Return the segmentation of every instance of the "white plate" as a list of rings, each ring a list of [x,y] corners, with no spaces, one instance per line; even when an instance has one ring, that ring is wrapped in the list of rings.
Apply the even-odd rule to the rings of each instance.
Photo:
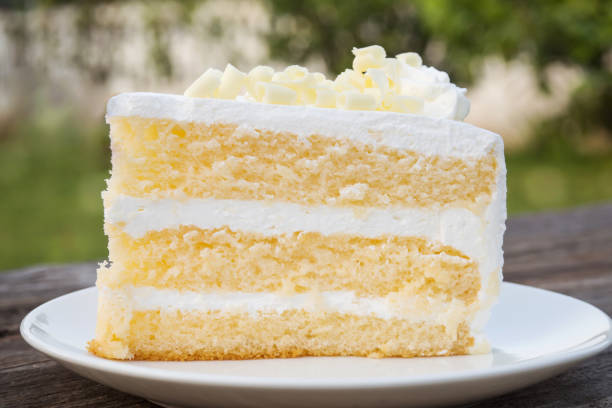
[[[186,407],[215,406],[268,407],[278,406],[317,407],[429,406],[467,402],[494,396],[532,384],[557,374],[577,363],[600,352],[610,345],[612,333],[610,317],[593,306],[568,296],[517,284],[503,283],[499,302],[494,311],[486,332],[493,346],[493,353],[485,355],[404,359],[332,358],[309,358],[235,361],[175,362],[112,361],[93,356],[86,351],[85,345],[94,335],[97,293],[95,288],[88,288],[55,299],[36,308],[25,317],[21,325],[21,334],[29,344],[80,375],[122,391],[168,405]]]

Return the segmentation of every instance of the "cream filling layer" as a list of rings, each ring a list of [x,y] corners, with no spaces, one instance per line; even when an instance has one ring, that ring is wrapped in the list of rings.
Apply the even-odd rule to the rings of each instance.
[[[468,318],[469,309],[459,301],[448,303],[427,298],[407,297],[395,293],[384,297],[360,297],[349,291],[333,291],[296,294],[285,294],[278,292],[247,293],[243,292],[219,292],[209,293],[128,286],[119,289],[101,288],[102,296],[112,303],[121,303],[130,306],[132,310],[139,311],[159,310],[166,311],[178,310],[187,312],[192,311],[205,311],[244,312],[254,316],[261,314],[278,314],[292,310],[302,310],[313,313],[318,312],[329,312],[362,316],[373,316],[383,319],[399,318],[414,321],[447,324],[452,325]]]

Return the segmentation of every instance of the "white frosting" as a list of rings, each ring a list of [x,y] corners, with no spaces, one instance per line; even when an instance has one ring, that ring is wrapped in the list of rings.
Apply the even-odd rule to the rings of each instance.
[[[394,148],[410,150],[424,154],[471,158],[481,157],[494,151],[503,158],[503,143],[499,135],[463,122],[445,119],[438,119],[420,115],[377,111],[356,111],[300,106],[272,105],[252,102],[209,98],[193,98],[177,95],[150,93],[124,93],[110,99],[107,106],[107,121],[113,117],[139,116],[146,118],[170,119],[182,122],[195,122],[208,124],[219,123],[226,123],[258,129],[280,132],[291,132],[303,137],[318,135],[331,138],[346,139],[372,145],[382,145]]]
[[[128,286],[120,289],[100,288],[104,296],[131,306],[133,310],[159,310],[244,312],[254,315],[260,313],[279,313],[297,309],[312,312],[333,312],[363,316],[375,316],[383,319],[398,318],[420,321],[443,321],[456,315],[457,311],[450,311],[453,307],[449,304],[433,301],[424,307],[423,301],[418,302],[413,298],[403,298],[399,300],[397,296],[381,297],[361,297],[350,291],[333,291],[299,294],[287,294],[267,292],[246,293],[242,292],[218,292],[210,293],[186,291],[179,291],[171,289],[159,289],[152,287],[136,287]]]
[[[418,98],[424,101],[422,114],[437,118],[445,118],[459,120],[463,120],[469,112],[470,107],[470,103],[465,94],[467,89],[458,87],[450,81],[448,74],[433,67],[422,65],[414,67],[407,64],[402,64],[400,71],[400,79],[402,94]]]

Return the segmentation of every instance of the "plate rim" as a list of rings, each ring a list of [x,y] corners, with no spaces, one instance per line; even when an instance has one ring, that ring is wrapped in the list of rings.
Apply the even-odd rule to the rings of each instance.
[[[20,332],[23,339],[33,348],[59,362],[109,374],[154,381],[195,385],[234,388],[321,390],[351,389],[355,388],[368,389],[417,387],[434,384],[439,385],[508,377],[527,371],[536,371],[561,366],[568,367],[595,355],[603,351],[612,344],[612,319],[599,308],[577,298],[553,291],[511,282],[502,282],[502,285],[519,287],[523,290],[533,290],[564,297],[587,306],[600,315],[608,321],[608,329],[587,340],[585,346],[577,345],[567,349],[497,367],[469,369],[465,371],[415,376],[399,376],[379,378],[373,377],[344,378],[340,377],[309,378],[255,377],[224,374],[170,372],[160,368],[129,365],[120,360],[110,360],[95,356],[85,350],[66,345],[60,347],[49,343],[30,333],[29,328],[36,324],[34,317],[42,309],[53,303],[61,302],[66,297],[89,291],[95,292],[97,288],[93,286],[74,291],[54,298],[34,308],[21,321]],[[597,339],[596,343],[590,344]]]

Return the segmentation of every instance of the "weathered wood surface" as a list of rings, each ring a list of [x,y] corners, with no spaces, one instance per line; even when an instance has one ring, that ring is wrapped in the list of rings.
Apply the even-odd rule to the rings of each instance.
[[[56,266],[39,266],[0,273],[0,407],[154,407],[140,398],[127,395],[77,376],[28,346],[19,335],[19,323],[26,313],[36,306],[55,297],[94,284],[95,262]],[[506,280],[558,291],[585,300],[612,315],[612,204],[580,209],[569,212],[540,214],[514,218],[509,221],[504,247],[506,261],[504,272]],[[501,408],[526,407],[612,407],[612,348],[566,373],[531,387],[497,398],[469,405],[476,408],[491,407]]]

